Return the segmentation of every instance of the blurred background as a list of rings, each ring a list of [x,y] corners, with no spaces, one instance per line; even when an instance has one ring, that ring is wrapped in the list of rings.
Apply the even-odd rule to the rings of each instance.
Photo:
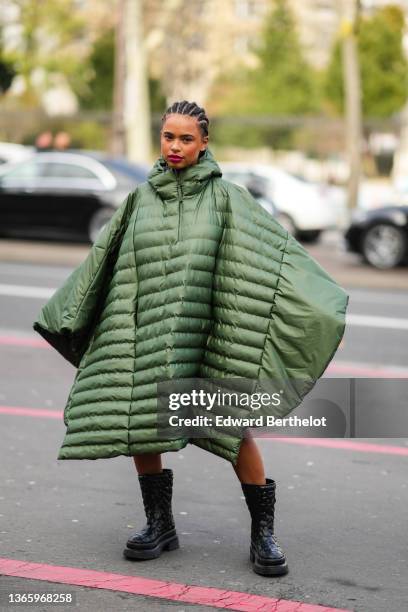
[[[408,0],[221,0],[42,0],[2,0],[0,29],[0,231],[3,236],[93,241],[124,196],[147,176],[148,169],[159,154],[160,117],[168,105],[178,99],[194,100],[205,107],[210,118],[210,146],[221,164],[225,178],[244,185],[298,239],[312,246],[325,238],[344,261],[366,262],[376,269],[392,269],[406,264],[408,249]]]
[[[64,429],[61,415],[76,371],[31,328],[41,308],[87,255],[93,241],[129,192],[145,179],[159,152],[160,118],[170,103],[184,98],[205,107],[210,119],[210,146],[227,179],[242,185],[285,227],[350,295],[345,335],[323,377],[350,379],[350,405],[370,423],[370,440],[308,439],[305,443],[259,439],[268,473],[279,482],[279,535],[288,554],[291,574],[283,581],[255,581],[245,564],[248,518],[228,466],[192,447],[166,457],[166,465],[177,469],[176,515],[183,541],[182,550],[153,567],[154,578],[244,591],[293,600],[369,612],[407,610],[407,503],[408,239],[408,0],[0,0],[0,464],[5,467],[1,485],[0,544],[4,555],[25,560],[129,573],[120,557],[124,532],[135,528],[141,508],[133,468],[126,458],[89,465],[55,460]],[[164,609],[165,601],[140,603],[119,593],[76,588],[83,609]],[[137,573],[151,578],[151,564],[136,569]],[[15,578],[12,584],[31,591],[33,587]]]

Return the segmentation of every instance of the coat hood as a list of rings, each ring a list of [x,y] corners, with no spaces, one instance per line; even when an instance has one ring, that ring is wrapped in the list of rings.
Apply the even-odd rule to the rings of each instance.
[[[222,173],[211,151],[207,148],[204,154],[199,159],[197,163],[180,170],[176,170],[169,167],[163,156],[158,158],[148,176],[148,182],[161,198],[165,200],[177,197],[177,187],[180,182],[182,189],[184,195],[191,195],[202,190],[203,186],[213,177],[221,177]]]

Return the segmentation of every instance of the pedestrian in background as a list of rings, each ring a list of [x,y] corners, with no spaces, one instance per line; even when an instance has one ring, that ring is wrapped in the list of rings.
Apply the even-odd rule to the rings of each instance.
[[[193,102],[183,101],[172,104],[162,117],[161,152],[146,181],[130,194],[98,238],[84,263],[78,267],[42,310],[34,326],[63,356],[79,368],[63,415],[67,430],[58,459],[93,459],[132,455],[138,474],[148,524],[128,539],[124,553],[127,559],[143,560],[156,558],[164,551],[180,547],[172,512],[173,471],[162,466],[162,453],[181,450],[190,442],[231,462],[240,482],[251,517],[250,559],[255,572],[268,576],[284,575],[288,570],[286,559],[274,533],[275,480],[266,477],[261,455],[253,438],[230,434],[218,439],[161,436],[157,423],[157,382],[187,378],[219,379],[223,378],[301,380],[305,382],[284,414],[295,408],[327,367],[343,336],[347,295],[246,190],[223,179],[220,169],[209,148],[209,121],[204,109]]]
[[[55,136],[53,141],[54,149],[59,151],[63,151],[69,149],[71,144],[71,138],[69,134],[67,132],[63,131],[59,131]]]
[[[37,135],[35,142],[35,147],[38,152],[49,151],[53,150],[53,136],[51,130],[46,130]]]

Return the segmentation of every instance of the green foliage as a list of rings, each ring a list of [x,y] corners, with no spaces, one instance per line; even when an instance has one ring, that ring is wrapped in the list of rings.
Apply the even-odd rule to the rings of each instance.
[[[152,113],[160,113],[162,114],[167,106],[166,102],[166,98],[162,92],[160,79],[149,78],[149,84],[148,82],[149,89],[150,107]]]
[[[79,148],[86,149],[101,150],[103,151],[107,149],[109,142],[108,128],[100,123],[93,121],[81,121],[67,126],[72,139],[72,146]]]
[[[343,78],[342,55],[342,49],[340,40],[337,39],[333,47],[330,61],[326,73],[323,84],[324,94],[329,104],[329,108],[333,111],[333,114],[343,114],[344,110],[344,85]]]
[[[0,95],[6,92],[9,88],[15,75],[15,72],[11,63],[2,61],[0,57]]]
[[[3,34],[0,28],[0,96],[6,92],[9,88],[15,75],[14,67],[12,62],[8,60],[4,57],[3,42]]]
[[[240,68],[235,74],[221,75],[214,86],[211,98],[216,101],[210,111],[221,117],[219,122],[214,125],[212,131],[212,139],[215,143],[246,147],[269,146],[273,148],[292,148],[297,131],[289,126],[250,125],[239,120],[231,121],[222,121],[222,116],[252,115],[260,117],[275,116],[303,115],[317,111],[319,107],[319,85],[318,74],[313,71],[304,59],[293,16],[289,8],[287,0],[274,0],[272,11],[266,19],[261,42],[253,51],[258,60],[258,67],[252,70]]]
[[[85,23],[77,12],[75,0],[14,0],[14,4],[19,8],[18,24],[20,28],[21,42],[19,46],[5,58],[13,64],[17,74],[22,76],[26,84],[26,92],[24,98],[27,104],[34,104],[38,102],[38,94],[31,81],[31,77],[35,69],[42,69],[47,77],[53,73],[59,73],[64,75],[71,86],[83,79],[81,58],[78,49],[81,45],[85,30]]]
[[[241,66],[237,72],[221,73],[214,83],[212,89],[208,106],[208,109],[211,114],[220,116],[227,115],[232,113],[236,115],[248,113],[252,100],[253,92],[250,86],[251,71]]]
[[[111,110],[113,103],[114,69],[115,41],[114,29],[109,29],[102,33],[100,37],[96,40],[88,59],[88,68],[86,90],[77,92],[81,107],[85,109],[102,110]]]
[[[403,50],[404,15],[397,6],[386,6],[368,18],[361,19],[358,34],[358,50],[362,87],[362,100],[363,116],[368,117],[374,117],[385,118],[400,110],[407,100],[408,84],[408,63]],[[344,109],[344,89],[343,85],[341,47],[340,40],[334,46],[330,63],[328,67],[325,82],[325,93],[333,108],[337,113],[342,113]]]
[[[286,126],[268,126],[256,124],[251,125],[237,117],[230,121],[226,118],[221,117],[211,125],[211,141],[218,145],[224,145],[249,148],[257,148],[267,146],[274,148],[291,148],[293,141],[294,129]]]
[[[216,86],[217,95],[223,88],[224,92],[219,110],[223,115],[231,112],[264,115],[299,115],[317,111],[319,103],[317,76],[304,59],[293,16],[289,8],[287,0],[274,0],[272,11],[266,19],[260,45],[253,50],[258,59],[258,67],[253,70],[240,70],[238,74],[225,78],[224,74]]]
[[[115,52],[115,33],[113,29],[109,29],[101,34],[101,35],[95,42],[87,61],[87,81],[80,91],[76,92],[79,99],[80,105],[83,109],[98,110],[112,110],[113,106],[113,100]],[[162,111],[166,104],[166,100],[161,92],[159,80],[154,79],[149,79],[149,91],[151,110],[153,112],[158,112]]]
[[[316,111],[318,104],[313,72],[304,59],[296,30],[295,22],[288,5],[287,0],[275,0],[274,7],[266,21],[262,43],[257,52],[260,62],[260,67],[252,75],[253,102],[253,111],[260,113],[266,113],[278,115],[297,115]]]

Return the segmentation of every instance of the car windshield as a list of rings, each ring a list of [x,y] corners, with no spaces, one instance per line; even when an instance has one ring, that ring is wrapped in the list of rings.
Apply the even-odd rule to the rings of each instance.
[[[136,182],[139,183],[144,182],[147,178],[147,171],[143,167],[132,164],[125,159],[108,159],[102,161],[103,165],[113,172],[115,175],[119,175],[123,177],[124,182],[132,183]]]
[[[44,163],[39,163],[35,161],[26,162],[14,164],[7,164],[2,167],[0,173],[4,179],[17,180],[23,179],[24,180],[37,178],[43,175],[44,167]]]

